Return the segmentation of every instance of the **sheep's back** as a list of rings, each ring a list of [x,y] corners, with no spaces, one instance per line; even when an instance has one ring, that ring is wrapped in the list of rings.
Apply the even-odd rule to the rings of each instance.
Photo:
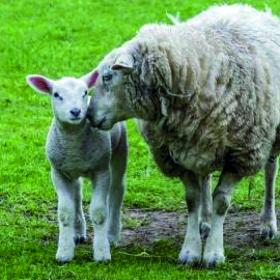
[[[166,149],[175,163],[198,173],[208,173],[220,168],[229,168],[243,175],[253,174],[263,166],[268,156],[275,138],[276,129],[279,123],[280,53],[280,25],[278,20],[269,13],[259,12],[249,7],[241,5],[214,7],[185,23],[168,29],[164,28],[163,32],[169,35],[169,41],[166,45],[173,81],[171,90],[181,98],[164,96],[164,106],[168,116],[143,128],[142,132],[154,152],[160,146]],[[158,27],[154,35],[158,32]]]

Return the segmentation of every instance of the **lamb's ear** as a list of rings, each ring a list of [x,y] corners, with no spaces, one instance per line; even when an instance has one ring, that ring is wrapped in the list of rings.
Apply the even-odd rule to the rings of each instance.
[[[126,73],[130,73],[133,69],[133,59],[132,55],[128,52],[126,53],[120,54],[113,65],[112,65],[111,69],[114,70],[118,70],[122,71]]]
[[[99,74],[97,70],[93,70],[93,71],[87,74],[81,78],[87,85],[90,90],[95,84],[98,78]]]
[[[52,95],[53,81],[43,76],[39,75],[28,75],[26,78],[27,83],[36,91],[43,94]]]

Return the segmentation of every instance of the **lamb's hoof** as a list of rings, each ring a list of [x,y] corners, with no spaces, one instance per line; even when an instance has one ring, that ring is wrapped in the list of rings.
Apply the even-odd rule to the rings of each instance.
[[[206,240],[209,234],[211,227],[211,225],[209,223],[205,222],[201,222],[200,225],[200,234],[202,239],[205,240]]]
[[[225,262],[225,258],[223,254],[214,253],[204,257],[203,260],[203,266],[207,268],[213,268],[222,264]]]
[[[58,247],[56,254],[56,259],[58,263],[63,264],[71,261],[74,257],[74,252],[75,246],[73,240],[68,240],[72,242],[69,242],[64,244],[60,244],[62,245]]]
[[[86,243],[86,236],[76,236],[74,239],[74,241],[76,245]]]
[[[262,225],[260,232],[261,239],[264,241],[268,241],[274,238],[277,234],[277,227],[276,223],[268,223],[270,224],[266,224]]]
[[[181,252],[179,256],[178,262],[182,264],[184,264],[188,266],[196,267],[200,265],[201,260],[201,256],[196,254],[192,254],[188,249],[187,251]]]
[[[57,253],[56,256],[56,261],[60,264],[64,264],[69,262],[73,259],[74,255],[74,254],[69,255],[65,254]]]

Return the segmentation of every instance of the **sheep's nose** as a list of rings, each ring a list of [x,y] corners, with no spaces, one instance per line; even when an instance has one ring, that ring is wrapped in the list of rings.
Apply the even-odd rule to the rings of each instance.
[[[78,117],[80,115],[81,111],[81,110],[77,108],[74,108],[70,110],[70,112],[74,117]]]

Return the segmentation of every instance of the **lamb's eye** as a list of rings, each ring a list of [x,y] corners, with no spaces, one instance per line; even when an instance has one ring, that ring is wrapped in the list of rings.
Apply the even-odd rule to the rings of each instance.
[[[112,74],[110,73],[106,73],[105,75],[104,73],[103,80],[104,81],[110,81],[112,78]]]
[[[87,96],[88,92],[86,89],[84,92],[84,96],[83,94],[84,97]]]
[[[56,92],[53,94],[54,97],[59,99],[62,100],[64,99]]]

